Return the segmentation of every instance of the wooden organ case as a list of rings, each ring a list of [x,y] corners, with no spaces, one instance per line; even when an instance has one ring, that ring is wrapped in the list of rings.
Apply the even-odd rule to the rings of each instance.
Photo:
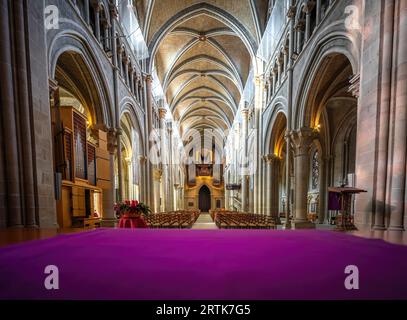
[[[78,227],[91,228],[100,226],[103,213],[103,189],[110,189],[109,158],[109,154],[107,150],[107,133],[101,130],[93,130],[90,138],[90,131],[87,127],[87,120],[85,116],[72,107],[63,106],[59,108],[59,114],[61,126],[58,131],[55,120],[53,123],[54,142],[55,158],[55,170],[61,173],[62,177],[62,183],[61,198],[57,202],[57,213],[58,223],[61,228]],[[57,112],[53,107],[53,119],[56,119],[55,112]]]

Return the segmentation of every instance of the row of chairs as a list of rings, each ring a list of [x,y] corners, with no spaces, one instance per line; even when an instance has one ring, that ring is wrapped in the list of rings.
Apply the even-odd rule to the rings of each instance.
[[[175,211],[159,213],[152,213],[145,217],[145,220],[149,228],[191,228],[199,216],[200,212],[198,211],[188,211],[183,210],[179,211]]]
[[[248,213],[244,213],[233,211],[212,211],[211,215],[219,229],[276,229],[276,222],[274,217],[268,215]]]

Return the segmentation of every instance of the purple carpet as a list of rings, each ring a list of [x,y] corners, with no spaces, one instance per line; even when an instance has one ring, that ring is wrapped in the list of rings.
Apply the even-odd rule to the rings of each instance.
[[[407,299],[407,247],[394,245],[378,240],[365,239],[330,231],[210,230],[159,230],[101,229],[99,230],[67,235],[0,248],[0,299],[211,299],[363,299]],[[56,265],[59,269],[59,290],[46,290],[44,286],[44,268],[48,265]],[[356,265],[359,270],[359,290],[347,290],[343,284],[346,276],[344,272],[346,265]]]

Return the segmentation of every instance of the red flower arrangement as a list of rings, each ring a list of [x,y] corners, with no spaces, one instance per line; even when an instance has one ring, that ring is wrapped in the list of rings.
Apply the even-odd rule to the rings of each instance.
[[[148,215],[151,211],[149,207],[145,204],[136,200],[124,200],[124,201],[116,203],[115,202],[114,208],[115,214],[119,217],[127,215],[127,216],[144,215]]]

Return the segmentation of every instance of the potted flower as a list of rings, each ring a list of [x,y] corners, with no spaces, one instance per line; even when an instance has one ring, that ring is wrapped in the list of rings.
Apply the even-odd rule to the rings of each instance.
[[[143,215],[148,215],[151,211],[149,207],[145,204],[136,200],[124,200],[126,201],[116,203],[114,206],[114,210],[116,214],[117,217],[136,217],[134,218],[140,217]]]

